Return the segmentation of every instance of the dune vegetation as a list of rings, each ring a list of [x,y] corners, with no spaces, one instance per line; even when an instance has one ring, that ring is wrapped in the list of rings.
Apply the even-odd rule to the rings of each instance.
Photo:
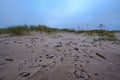
[[[76,30],[78,31],[71,29],[69,29],[65,28],[65,29],[51,28],[47,26],[43,25],[39,25],[37,26],[33,25],[27,26],[29,25],[20,25],[22,26],[18,25],[20,26],[12,26],[5,28],[0,28],[0,34],[7,34],[20,36],[25,35],[27,35],[34,31],[37,32],[44,33],[42,32],[47,33],[51,34],[50,33],[65,32],[70,32],[78,34],[82,33],[86,33],[87,35],[92,36],[95,34],[102,37],[103,41],[104,39],[111,40],[116,40],[116,38],[114,34],[114,31],[100,30]]]

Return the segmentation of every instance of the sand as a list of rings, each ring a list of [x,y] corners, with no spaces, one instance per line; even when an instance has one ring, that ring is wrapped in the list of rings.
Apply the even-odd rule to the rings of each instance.
[[[0,35],[0,80],[120,80],[120,44],[119,42],[111,41],[102,41],[96,40],[100,37],[96,36],[88,36],[84,34],[64,33],[49,34],[43,33],[44,34],[34,32],[30,35],[22,36],[18,36]],[[120,35],[118,32],[117,36],[120,40]]]

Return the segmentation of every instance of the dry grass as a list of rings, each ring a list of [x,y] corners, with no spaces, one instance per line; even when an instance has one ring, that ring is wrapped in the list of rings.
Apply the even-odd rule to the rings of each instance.
[[[31,31],[36,31],[41,33],[45,32],[49,34],[51,33],[62,32],[70,32],[80,34],[81,33],[85,33],[90,36],[94,36],[92,35],[97,34],[99,37],[100,35],[102,39],[109,40],[116,40],[116,38],[114,34],[115,33],[111,31],[110,33],[110,31],[102,30],[90,30],[86,31],[82,30],[77,30],[79,31],[69,29],[65,29],[51,28],[44,25],[40,25],[36,26],[32,25],[31,26],[23,25],[21,26],[14,26],[6,28],[1,28],[0,30],[0,34],[8,34],[17,35],[21,36],[22,35],[30,34]]]

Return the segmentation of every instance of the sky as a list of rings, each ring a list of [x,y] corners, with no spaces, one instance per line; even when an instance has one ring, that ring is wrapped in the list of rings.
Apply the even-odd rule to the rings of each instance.
[[[3,27],[17,25],[21,25],[25,24],[30,25],[34,25],[43,24],[51,27],[62,28],[76,28],[78,27],[82,29],[97,29],[97,26],[102,23],[103,24],[106,26],[106,29],[111,30],[120,30],[120,0],[0,0],[0,27]]]

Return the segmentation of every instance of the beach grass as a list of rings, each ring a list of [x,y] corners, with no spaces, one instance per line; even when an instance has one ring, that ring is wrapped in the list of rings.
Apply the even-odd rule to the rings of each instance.
[[[66,29],[51,28],[45,25],[37,25],[39,26],[33,25],[29,25],[31,26],[25,25],[21,25],[17,26],[13,26],[5,28],[1,28],[0,30],[0,34],[7,34],[16,35],[20,36],[30,34],[30,32],[34,31],[42,33],[44,32],[50,34],[50,33],[65,32],[75,33],[80,34],[81,33],[85,33],[90,36],[93,36],[94,34],[98,34],[96,35],[101,36],[102,39],[111,40],[115,40],[116,38],[114,34],[114,32],[105,30],[77,30],[77,31],[72,29],[68,29],[64,28]]]

